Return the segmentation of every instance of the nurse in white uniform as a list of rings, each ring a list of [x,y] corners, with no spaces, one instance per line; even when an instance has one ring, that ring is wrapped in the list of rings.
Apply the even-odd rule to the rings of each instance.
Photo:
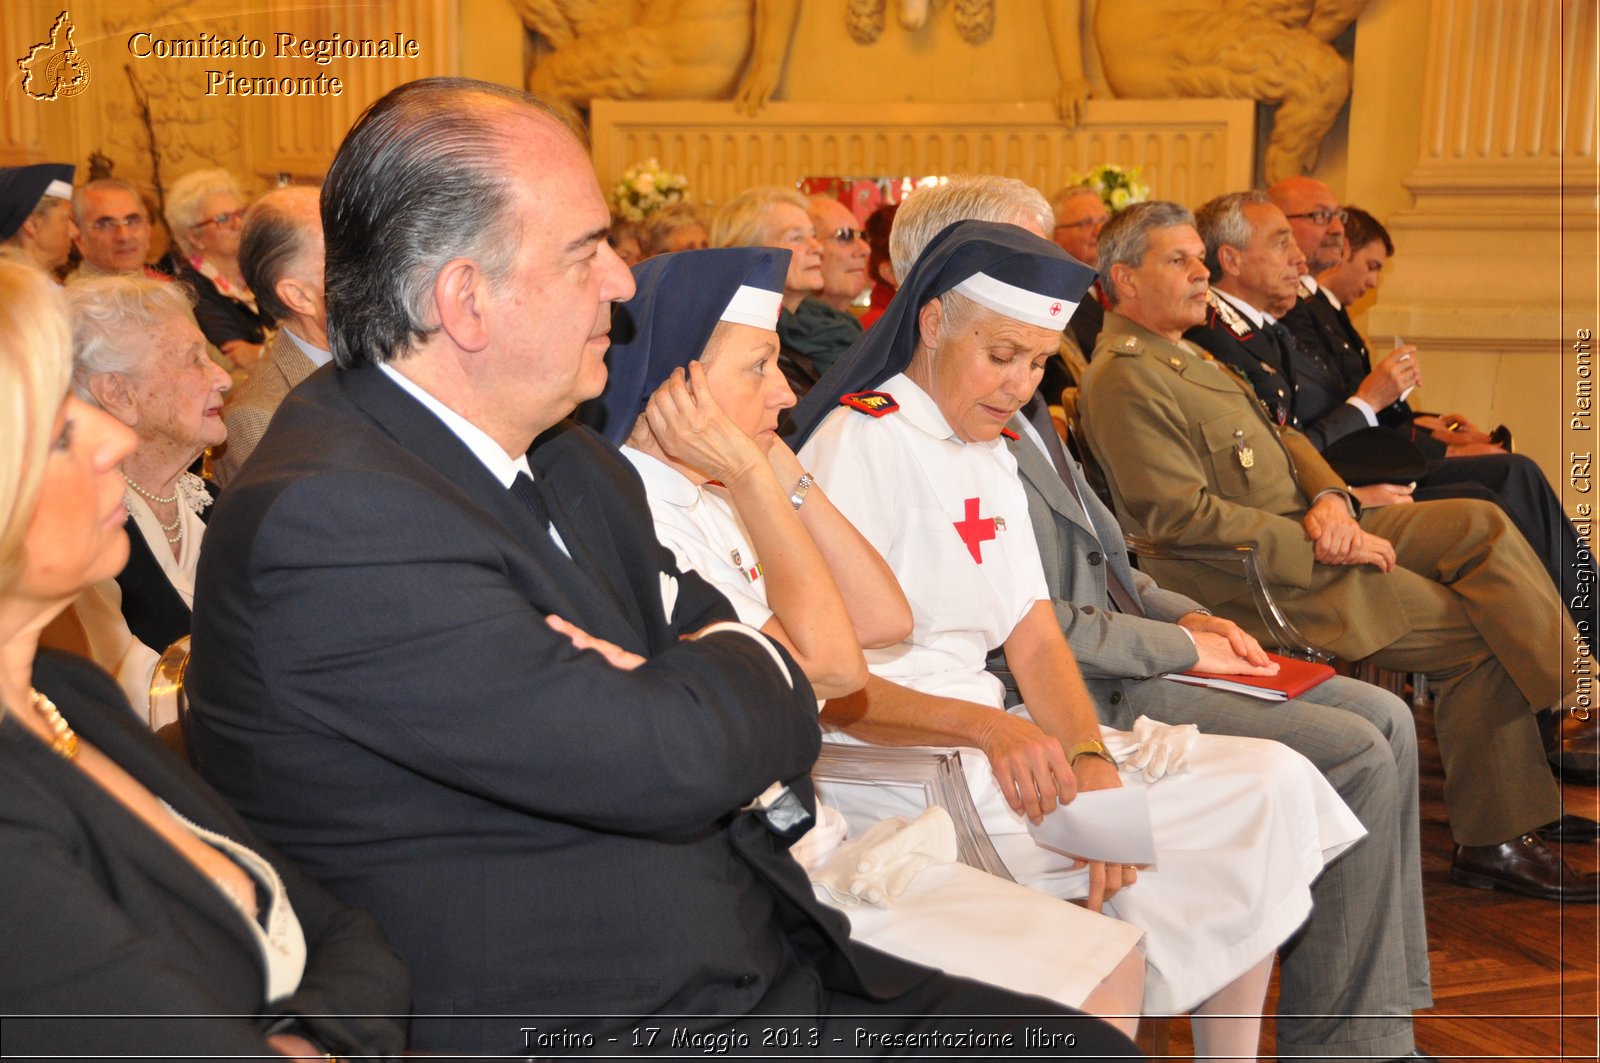
[[[1140,871],[1120,865],[1076,867],[1073,861],[1033,844],[1025,825],[1084,791],[1145,783],[1118,772],[1116,759],[1133,738],[1101,727],[1052,611],[1023,490],[1000,432],[1035,389],[1044,363],[1093,274],[1050,243],[1014,226],[962,221],[932,240],[884,317],[803,401],[794,418],[801,462],[894,569],[912,605],[915,629],[905,642],[865,654],[874,678],[863,692],[829,704],[825,719],[845,719],[846,734],[887,744],[964,746],[963,762],[981,814],[998,851],[1018,880],[1060,897],[1106,896],[1105,909],[1147,931],[1146,1013],[1193,1012],[1198,1055],[1254,1054],[1259,1030],[1259,1014],[1275,949],[1303,922],[1310,910],[1310,885],[1325,863],[1364,833],[1358,822],[1307,760],[1276,742],[1203,735],[1187,757],[1187,770],[1150,784],[1148,796],[1157,854],[1156,867]],[[904,814],[900,791],[851,789],[832,796],[850,819]],[[1006,713],[1001,683],[983,668],[987,653],[1003,644],[1028,710]]]
[[[795,402],[777,363],[776,318],[789,251],[743,247],[654,257],[634,268],[637,295],[618,312],[606,392],[580,416],[620,443],[645,484],[661,541],[726,595],[743,621],[784,642],[822,698],[854,692],[868,677],[860,645],[894,645],[912,630],[911,610],[887,564],[814,484],[776,433],[779,414]],[[1132,1036],[1144,981],[1139,929],[956,863],[942,862],[921,870],[888,908],[842,903],[820,885],[818,898],[845,911],[857,939],[896,955],[1106,1016]],[[844,837],[844,820],[831,807],[819,806],[819,827],[791,850],[808,869],[820,872]]]

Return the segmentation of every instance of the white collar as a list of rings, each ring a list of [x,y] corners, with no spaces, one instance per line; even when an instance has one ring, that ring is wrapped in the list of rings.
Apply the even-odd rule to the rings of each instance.
[[[678,470],[653,455],[624,444],[621,453],[634,465],[644,483],[647,495],[680,509],[688,510],[695,507],[700,497],[699,488]]]
[[[1212,291],[1220,298],[1226,299],[1228,303],[1243,315],[1259,330],[1272,323],[1275,319],[1236,296],[1230,294],[1213,286]]]
[[[298,336],[291,327],[284,326],[281,331],[286,334],[298,349],[318,368],[327,365],[331,360],[331,352],[316,346]]]
[[[1319,289],[1314,286],[1313,292],[1320,290],[1325,298],[1331,303],[1336,310],[1343,310],[1342,301],[1335,295],[1332,289]]]
[[[875,390],[886,392],[894,398],[900,407],[898,413],[906,418],[907,422],[931,437],[964,445],[970,445],[958,437],[945,418],[933,398],[903,372],[888,379]],[[999,442],[998,438],[990,444],[969,444],[974,445],[995,445]]]
[[[510,489],[519,473],[527,473],[532,479],[532,472],[525,454],[513,459],[486,433],[386,363],[380,363],[379,367],[386,375],[437,417],[478,459],[505,488]]]
[[[1300,283],[1305,286],[1310,294],[1315,294],[1319,289],[1319,285],[1313,274],[1308,272],[1300,276]]]

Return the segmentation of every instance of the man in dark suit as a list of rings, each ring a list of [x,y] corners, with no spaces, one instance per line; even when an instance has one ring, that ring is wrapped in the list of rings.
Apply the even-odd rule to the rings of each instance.
[[[605,241],[609,216],[582,144],[560,115],[524,93],[482,83],[436,78],[399,87],[368,109],[339,150],[322,195],[334,363],[290,394],[216,515],[199,586],[192,675],[196,761],[250,820],[346,900],[373,912],[415,972],[413,1047],[426,1051],[522,1051],[659,1035],[665,1049],[674,1031],[711,1035],[745,1016],[786,1015],[784,1051],[824,1049],[843,1036],[856,1051],[887,1052],[892,1044],[860,1041],[844,1015],[872,1015],[869,1032],[938,1033],[939,1014],[1060,1013],[1044,1002],[949,978],[850,943],[846,921],[818,905],[788,847],[813,810],[808,775],[821,740],[810,686],[782,648],[732,620],[731,606],[658,545],[640,482],[612,447],[564,418],[604,386],[611,304],[633,294],[632,278]],[[1126,1050],[1127,1041],[1095,1019],[1059,1017],[1090,1055]],[[734,1047],[761,1052],[759,1026]],[[644,1033],[640,1018],[673,1017]]]

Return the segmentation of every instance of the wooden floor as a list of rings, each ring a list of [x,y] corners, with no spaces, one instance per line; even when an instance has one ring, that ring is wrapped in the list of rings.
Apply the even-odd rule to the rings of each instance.
[[[1600,923],[1595,905],[1568,906],[1457,886],[1448,881],[1451,844],[1442,801],[1442,772],[1426,709],[1418,718],[1421,759],[1422,861],[1435,1005],[1415,1018],[1418,1049],[1441,1060],[1600,1060]],[[1600,819],[1600,789],[1566,784],[1564,788],[1566,810]],[[1600,869],[1600,852],[1593,841],[1567,846],[1566,859],[1578,870]],[[1185,1020],[1172,1023],[1168,1058],[1187,1058],[1193,1048]],[[1261,1056],[1274,1060],[1272,1019],[1264,1022]],[[1277,990],[1275,974],[1267,1005],[1270,1016]]]

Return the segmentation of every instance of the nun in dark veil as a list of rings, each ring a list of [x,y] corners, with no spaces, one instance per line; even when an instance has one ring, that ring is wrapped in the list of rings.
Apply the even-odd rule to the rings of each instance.
[[[1052,243],[1015,226],[967,221],[947,227],[927,246],[882,318],[810,393],[793,418],[801,457],[845,514],[889,563],[912,605],[913,632],[901,645],[864,653],[874,678],[862,694],[830,702],[824,722],[840,725],[834,740],[956,747],[984,829],[1016,881],[1062,899],[1080,899],[1145,931],[1145,1014],[1192,1013],[1198,1056],[1254,1055],[1273,954],[1310,914],[1310,885],[1325,864],[1365,832],[1310,762],[1277,742],[1185,733],[1166,736],[1183,750],[1183,768],[1156,778],[1121,774],[1116,758],[1135,749],[1134,735],[1101,725],[1054,610],[1015,457],[999,436],[1037,389],[1042,369],[1094,274]],[[1075,860],[1033,842],[1029,828],[1062,804],[1126,788],[1143,788],[1158,874],[1126,862]],[[854,786],[821,795],[855,822],[908,814],[902,791]],[[984,665],[1001,649],[1025,703],[1007,709],[1003,684]]]
[[[732,248],[665,255],[634,267],[637,294],[614,315],[609,382],[587,417],[619,444],[645,485],[660,541],[674,551],[680,568],[696,570],[728,598],[742,621],[785,643],[821,698],[837,698],[860,689],[867,677],[862,648],[898,644],[913,627],[909,605],[881,555],[845,519],[774,431],[779,413],[794,405],[794,396],[777,364],[779,344],[774,330],[789,251],[763,248]],[[930,874],[897,883],[893,905],[883,908],[838,894],[838,869],[861,858],[837,811],[819,804],[818,826],[790,851],[819,883],[819,900],[848,909],[856,938],[890,953],[1103,1015],[1127,1016],[1137,1011],[1143,966],[1135,928],[940,858]],[[871,835],[920,859],[933,847],[915,838],[939,831],[935,816],[893,833],[894,823],[875,826]],[[885,888],[881,882],[845,875],[860,890]],[[1131,1035],[1135,1022],[1122,1017],[1114,1022]]]
[[[583,416],[619,445],[643,478],[661,542],[674,550],[681,567],[695,569],[729,598],[745,622],[784,642],[823,699],[859,689],[867,676],[860,646],[897,642],[910,628],[909,609],[889,569],[813,483],[776,430],[780,414],[794,405],[794,395],[777,364],[779,345],[775,329],[790,251],[770,248],[729,248],[682,252],[652,258],[634,267],[637,294],[614,313],[607,388]],[[847,608],[834,575],[850,580],[855,592]]]

